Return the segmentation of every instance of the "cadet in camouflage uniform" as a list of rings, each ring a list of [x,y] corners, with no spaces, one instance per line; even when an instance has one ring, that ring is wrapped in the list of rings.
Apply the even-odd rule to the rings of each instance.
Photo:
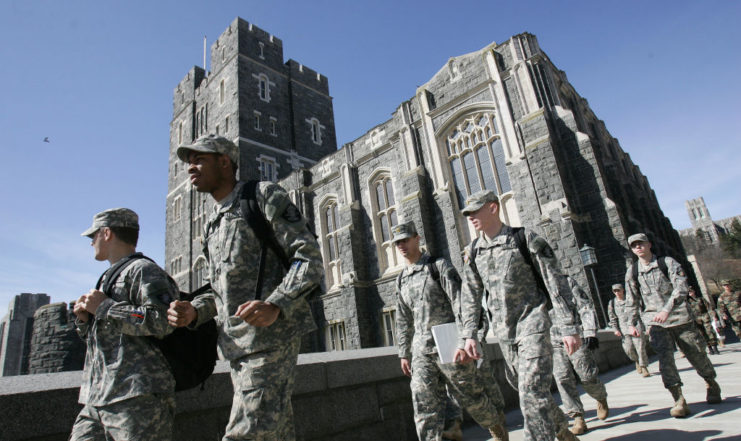
[[[591,397],[597,401],[597,415],[600,420],[605,420],[609,414],[606,387],[598,377],[599,369],[592,351],[598,348],[599,342],[596,336],[597,328],[597,318],[593,303],[590,297],[578,284],[574,279],[568,276],[568,282],[573,294],[581,324],[583,345],[572,354],[568,354],[564,347],[562,340],[563,335],[555,324],[551,328],[551,339],[553,347],[553,373],[566,414],[575,420],[571,430],[575,434],[582,434],[586,432],[587,426],[584,417],[584,410],[574,373],[578,375],[584,389]],[[559,323],[554,314],[557,310],[553,309],[549,312],[554,323]]]
[[[475,342],[478,320],[482,310],[482,299],[487,291],[486,305],[506,363],[508,380],[519,393],[520,404],[524,418],[525,440],[552,441],[555,435],[559,440],[573,440],[577,438],[569,431],[566,417],[554,401],[550,391],[553,363],[553,349],[550,339],[551,320],[548,313],[549,295],[555,310],[554,318],[563,338],[567,353],[571,354],[580,347],[581,341],[572,292],[552,250],[545,240],[530,231],[525,231],[526,242],[534,267],[526,262],[515,242],[512,228],[502,223],[499,217],[499,200],[490,189],[470,195],[462,211],[469,219],[476,230],[485,234],[467,247],[463,274],[462,295],[462,337],[466,338],[465,350],[474,359],[480,357]],[[547,294],[538,287],[533,271],[541,275],[547,287]]]
[[[441,441],[444,427],[446,404],[446,387],[456,399],[480,425],[489,429],[495,440],[508,440],[508,435],[504,428],[503,401],[501,393],[493,396],[489,394],[491,376],[485,377],[488,372],[476,368],[475,363],[441,363],[431,330],[436,325],[456,322],[455,311],[459,309],[460,278],[454,267],[444,258],[433,259],[429,254],[420,250],[419,244],[420,238],[412,221],[393,226],[393,241],[408,264],[397,278],[397,329],[399,353],[402,372],[411,378],[411,386],[417,432],[421,441]],[[439,278],[436,282],[428,266],[429,262],[437,268]],[[465,353],[461,349],[457,355],[465,357]]]
[[[168,325],[166,312],[169,303],[179,298],[179,290],[164,271],[153,262],[142,258],[129,262],[131,256],[135,256],[139,230],[138,217],[131,209],[120,208],[103,211],[94,216],[92,226],[81,235],[91,238],[97,261],[109,260],[111,266],[101,278],[104,283],[108,274],[125,264],[124,268],[106,294],[95,288],[78,298],[74,306],[76,330],[88,343],[78,402],[84,405],[73,426],[70,440],[146,440],[158,441],[171,439],[175,406],[174,392],[175,382],[166,359],[159,349],[150,341],[150,336],[161,338],[173,331]]]
[[[727,322],[731,320],[731,325],[733,330],[738,337],[741,338],[741,292],[733,292],[731,285],[729,280],[722,280],[721,284],[724,290],[720,295],[718,299],[718,308],[722,315],[723,320]]]
[[[612,289],[615,296],[608,304],[608,314],[610,322],[610,326],[614,329],[614,334],[622,339],[622,346],[625,353],[636,365],[636,371],[644,377],[649,377],[650,374],[647,368],[649,361],[647,353],[648,338],[643,324],[639,316],[638,323],[633,325],[639,330],[640,335],[636,337],[630,334],[630,322],[633,318],[628,310],[625,297],[625,292],[623,284],[613,284]]]
[[[718,341],[712,326],[712,320],[715,319],[715,313],[712,308],[705,299],[697,295],[693,287],[689,287],[687,301],[691,308],[698,331],[706,342],[709,350],[710,354],[719,354],[717,347]]]
[[[698,373],[707,383],[706,401],[712,405],[721,401],[720,388],[715,379],[716,373],[705,351],[705,345],[694,324],[692,314],[686,301],[687,293],[687,279],[680,264],[671,257],[664,257],[669,277],[663,274],[656,257],[651,251],[651,244],[645,234],[639,233],[629,237],[628,242],[632,252],[640,259],[630,265],[626,273],[625,284],[627,288],[626,296],[632,323],[636,324],[640,313],[643,322],[648,328],[649,340],[658,357],[663,384],[671,393],[675,403],[669,413],[674,417],[685,417],[691,412],[681,391],[682,384],[674,358],[674,344],[681,350]],[[640,335],[635,326],[630,325],[630,334],[636,337]],[[633,279],[633,265],[638,265],[637,281]]]
[[[239,156],[237,145],[222,137],[210,135],[198,139],[194,144],[177,148],[178,158],[187,162],[192,185],[200,192],[209,192],[217,203],[204,228],[203,251],[208,263],[208,277],[213,291],[197,297],[193,302],[174,302],[168,312],[172,326],[197,326],[215,317],[219,330],[218,344],[222,355],[230,364],[234,394],[230,417],[223,440],[253,439],[286,441],[295,439],[291,398],[301,336],[316,328],[305,296],[320,282],[322,271],[321,257],[317,241],[307,227],[303,217],[280,186],[267,182],[260,182],[256,190],[256,201],[291,263],[287,273],[272,249],[265,258],[263,290],[256,294],[261,255],[261,240],[245,221],[241,191],[246,184],[235,177]]]

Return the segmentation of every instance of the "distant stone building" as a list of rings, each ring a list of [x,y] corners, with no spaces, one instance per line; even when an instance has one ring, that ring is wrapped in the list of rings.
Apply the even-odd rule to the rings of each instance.
[[[83,369],[86,349],[86,345],[76,332],[74,323],[75,317],[72,313],[73,304],[69,304],[69,310],[65,303],[54,303],[39,307],[34,314],[34,327],[29,355],[28,368],[28,373],[32,374],[79,370]]]
[[[500,44],[493,43],[476,52],[450,58],[435,75],[398,106],[389,120],[373,126],[366,134],[336,150],[333,117],[327,79],[291,60],[283,65],[281,41],[241,19],[236,19],[211,47],[213,73],[193,68],[175,90],[173,120],[171,124],[166,253],[168,269],[184,290],[202,285],[204,261],[201,251],[200,234],[212,203],[191,188],[186,171],[174,153],[178,146],[211,131],[233,139],[241,149],[240,176],[279,180],[312,224],[320,240],[325,268],[325,293],[321,299],[320,338],[315,350],[338,350],[395,344],[395,279],[404,264],[390,241],[392,225],[413,219],[430,253],[448,257],[461,269],[463,250],[475,233],[459,211],[467,196],[485,187],[500,195],[503,220],[512,225],[527,225],[546,237],[561,260],[563,268],[596,296],[610,297],[610,285],[623,280],[627,263],[632,257],[625,240],[631,233],[648,232],[657,252],[685,260],[681,240],[660,208],[648,181],[557,67],[553,65],[532,34],[519,34]],[[599,261],[592,283],[578,252],[586,245],[594,247]]]
[[[714,295],[721,291],[720,281],[727,278],[734,279],[741,276],[741,259],[735,259],[724,251],[721,242],[722,237],[730,232],[734,221],[741,222],[741,215],[717,220],[713,220],[702,196],[685,202],[688,214],[692,227],[678,231],[688,255],[688,260],[697,278],[697,286],[706,298],[712,299]]]
[[[710,214],[703,197],[685,201],[685,204],[692,226],[691,228],[680,230],[679,232],[682,238],[690,238],[695,237],[700,238],[708,243],[719,244],[721,236],[728,233],[734,220],[741,222],[741,215],[731,217],[719,220],[713,220]]]
[[[2,320],[0,324],[0,376],[22,375],[28,373],[28,359],[30,351],[35,311],[43,305],[49,304],[50,300],[49,296],[45,294],[23,293],[15,296],[9,307],[8,313]]]

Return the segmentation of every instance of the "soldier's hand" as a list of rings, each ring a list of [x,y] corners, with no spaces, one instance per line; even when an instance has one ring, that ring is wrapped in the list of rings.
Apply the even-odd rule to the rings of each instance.
[[[667,319],[669,314],[667,311],[663,311],[654,316],[653,321],[657,323],[662,323],[666,322]]]
[[[477,340],[468,338],[465,343],[464,349],[466,353],[472,360],[477,360],[482,357],[478,350],[477,345]]]
[[[79,321],[83,322],[87,322],[89,319],[89,313],[85,310],[85,306],[86,296],[82,295],[75,303],[73,308],[73,312]]]
[[[411,377],[411,365],[409,359],[405,358],[400,358],[401,369],[403,373],[403,374],[409,377]]]
[[[95,289],[91,289],[84,297],[85,297],[84,307],[86,311],[92,314],[95,314],[99,306],[104,300],[108,298],[103,292]]]
[[[622,337],[622,333],[619,331],[614,331],[614,335],[618,337]]]
[[[474,360],[470,357],[469,357],[465,350],[461,349],[457,349],[454,356],[454,362],[457,363],[462,364],[466,364]]]
[[[251,300],[239,306],[235,314],[250,325],[258,327],[266,327],[272,325],[277,319],[280,312],[280,308],[271,303],[258,300]]]
[[[629,326],[629,334],[634,337],[639,337],[640,335],[640,331],[639,333],[638,329],[633,326]]]
[[[562,338],[566,352],[570,355],[577,351],[581,346],[581,337],[577,334],[573,334],[575,335],[566,336]]]
[[[184,327],[190,325],[197,317],[197,312],[196,310],[189,301],[183,301],[177,300],[170,303],[170,307],[167,312],[168,323],[173,327]]]

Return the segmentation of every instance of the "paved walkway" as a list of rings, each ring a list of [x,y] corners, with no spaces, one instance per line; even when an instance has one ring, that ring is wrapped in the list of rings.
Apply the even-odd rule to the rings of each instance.
[[[589,430],[578,438],[583,441],[692,441],[705,440],[722,441],[741,440],[741,343],[734,343],[720,349],[720,355],[712,355],[711,359],[718,375],[717,379],[722,391],[723,403],[709,406],[705,401],[705,383],[684,358],[677,358],[677,365],[684,384],[683,391],[692,412],[686,419],[670,418],[669,411],[673,403],[670,393],[663,386],[655,358],[649,367],[652,377],[644,378],[637,374],[633,366],[626,366],[600,376],[607,386],[610,415],[604,422],[596,418],[596,402],[583,392],[581,396],[586,412],[585,417]],[[511,441],[523,441],[523,421],[519,409],[507,413],[506,417]],[[488,432],[477,426],[470,426],[464,432],[464,440],[469,441],[489,440]]]

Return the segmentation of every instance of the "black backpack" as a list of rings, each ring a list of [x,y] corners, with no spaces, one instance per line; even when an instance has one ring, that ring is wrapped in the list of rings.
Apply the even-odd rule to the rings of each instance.
[[[194,329],[179,327],[162,339],[152,337],[148,338],[155,346],[159,348],[167,360],[176,383],[175,387],[176,391],[186,390],[204,384],[206,379],[212,374],[218,357],[217,350],[217,340],[218,334],[215,321],[212,319]],[[141,258],[154,261],[140,253],[136,253],[126,258],[122,259],[111,267],[101,276],[96,285],[96,289],[100,289],[102,280],[105,275],[109,273],[101,290],[108,295],[110,289],[120,274],[128,265]],[[192,293],[180,292],[180,300],[192,301],[196,296],[211,289],[210,284],[207,284]],[[172,283],[177,286],[176,282],[168,275]]]
[[[535,268],[527,244],[525,236],[525,232],[523,227],[513,227],[512,230],[514,240],[518,248],[520,253],[525,261],[530,267],[537,286],[545,296],[548,311],[553,308],[549,292],[540,274]],[[478,275],[478,270],[475,263],[477,252],[476,244],[479,238],[478,237],[471,243],[471,252],[470,261],[473,269]],[[485,294],[488,298],[488,291],[485,290]]]

